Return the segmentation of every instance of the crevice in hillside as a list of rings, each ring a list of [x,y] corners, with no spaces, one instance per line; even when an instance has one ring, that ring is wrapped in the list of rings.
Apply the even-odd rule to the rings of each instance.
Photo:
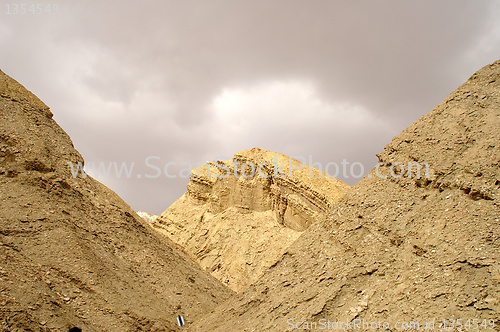
[[[451,189],[460,190],[466,195],[468,195],[471,199],[476,200],[494,200],[494,198],[485,192],[473,187],[469,186],[451,185],[445,182],[441,182],[437,179],[433,181],[434,180],[423,178],[415,181],[415,185],[420,188],[436,189],[442,192],[447,189]],[[497,183],[494,184],[497,185]]]

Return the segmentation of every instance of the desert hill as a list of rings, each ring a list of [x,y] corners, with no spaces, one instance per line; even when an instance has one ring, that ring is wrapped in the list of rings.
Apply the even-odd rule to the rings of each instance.
[[[374,330],[372,323],[387,322],[390,330],[396,330],[396,323],[420,323],[420,331],[434,322],[436,329],[458,330],[459,318],[464,330],[474,329],[474,318],[489,331],[499,331],[500,325],[500,60],[481,69],[433,110],[406,129],[389,144],[379,156],[379,160],[387,165],[378,169],[381,175],[390,174],[390,165],[427,162],[430,167],[429,178],[419,178],[414,173],[408,178],[407,167],[403,176],[381,178],[373,171],[357,184],[336,204],[326,220],[313,224],[259,280],[246,291],[233,297],[194,325],[191,331],[281,331],[294,328],[311,328],[314,321],[318,329],[330,322],[333,329],[335,322],[347,322],[356,319],[369,324],[369,328],[357,325],[358,330]]]
[[[0,331],[68,331],[72,328],[87,331],[171,331],[177,329],[176,316],[182,314],[187,322],[192,322],[232,295],[232,291],[204,271],[174,243],[156,233],[124,202],[113,192],[90,177],[73,177],[68,164],[83,162],[81,155],[75,150],[69,137],[52,118],[52,113],[46,105],[17,82],[0,70]]]
[[[345,194],[349,186],[321,172],[285,155],[257,148],[237,152],[231,160],[212,162],[192,171],[190,182],[187,186],[188,191],[170,207],[152,224],[154,228],[165,234],[182,247],[200,263],[200,265],[235,291],[240,292],[261,277],[264,270],[273,265],[304,230],[316,220],[322,219],[336,202]]]

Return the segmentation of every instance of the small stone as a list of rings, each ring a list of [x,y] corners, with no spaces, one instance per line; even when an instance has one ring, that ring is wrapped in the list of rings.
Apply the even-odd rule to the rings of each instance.
[[[497,299],[493,297],[489,296],[483,301],[488,304],[492,304],[493,305],[498,303],[498,299]]]

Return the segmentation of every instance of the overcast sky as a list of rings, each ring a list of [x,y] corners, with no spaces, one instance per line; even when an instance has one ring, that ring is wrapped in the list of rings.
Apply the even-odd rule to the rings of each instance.
[[[194,163],[230,157],[240,150],[259,147],[293,156],[301,156],[324,165],[329,162],[361,162],[367,173],[377,162],[376,154],[406,127],[433,108],[477,70],[500,58],[500,1],[421,1],[218,0],[134,1],[2,0],[0,19],[0,69],[20,82],[50,106],[56,120],[70,136],[87,162],[135,162],[134,172],[130,179],[100,176],[99,180],[115,191],[135,209],[159,214],[186,191],[187,178],[144,178],[157,172],[144,162],[151,155],[150,164],[159,167],[171,162],[169,174],[177,175],[184,162]],[[30,4],[43,4],[44,13],[34,15]],[[351,186],[360,179],[337,176]],[[26,4],[25,15],[19,4]]]

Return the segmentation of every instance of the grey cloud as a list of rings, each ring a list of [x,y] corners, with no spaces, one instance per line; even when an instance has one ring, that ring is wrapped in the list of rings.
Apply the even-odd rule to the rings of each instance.
[[[495,1],[397,1],[193,1],[61,1],[59,15],[24,17],[2,14],[0,21],[0,56],[2,69],[33,91],[51,107],[55,116],[87,160],[135,161],[140,165],[148,155],[160,155],[163,161],[201,161],[234,154],[238,150],[258,146],[292,155],[313,155],[315,160],[322,162],[347,160],[364,162],[367,168],[376,161],[375,156],[391,138],[420,116],[429,111],[477,69],[495,60],[500,53],[498,24],[499,6]],[[316,96],[324,103],[352,103],[368,111],[374,125],[357,129],[346,124],[347,132],[328,124],[318,126],[312,121],[305,121],[303,126],[284,125],[275,115],[279,110],[270,110],[266,125],[241,117],[251,135],[234,133],[223,127],[229,124],[218,117],[212,106],[214,99],[226,89],[248,90],[271,81],[309,81],[314,83]],[[159,213],[185,190],[186,179],[155,179],[103,179],[105,183],[125,198],[134,208]],[[298,109],[290,117],[309,110]],[[356,179],[343,179],[353,184]]]

